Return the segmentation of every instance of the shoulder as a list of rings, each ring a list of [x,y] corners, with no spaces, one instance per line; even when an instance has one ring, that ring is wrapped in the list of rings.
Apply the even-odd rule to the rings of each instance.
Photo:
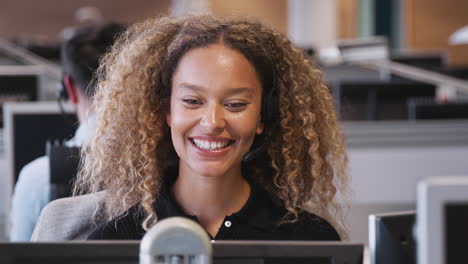
[[[41,208],[48,202],[50,185],[49,182],[49,160],[47,156],[43,156],[32,161],[23,167],[20,172],[15,186],[15,190],[14,194],[13,199],[17,198],[26,201],[34,202],[36,204],[40,201],[42,205]],[[35,197],[32,199],[29,197]]]
[[[30,171],[37,168],[45,166],[45,164],[49,165],[49,160],[48,156],[42,156],[33,160],[24,166],[22,170],[20,171]]]
[[[87,218],[91,214],[93,214],[97,207],[104,201],[106,194],[104,191],[95,193],[77,196],[64,198],[55,200],[50,203],[42,210],[41,214],[41,218],[55,218],[59,217],[68,218],[76,217],[81,218]]]
[[[123,214],[101,225],[95,229],[88,235],[86,239],[91,240],[137,240],[142,238],[146,231],[142,228],[141,224],[143,220],[142,215],[138,210],[136,205],[129,209]]]
[[[92,218],[94,213],[104,201],[106,195],[105,191],[96,193],[78,196],[59,199],[53,201],[46,206],[42,211],[38,222],[33,234],[33,240],[40,241],[80,239],[85,238],[93,226]]]
[[[327,221],[321,217],[312,213],[305,211],[300,212],[296,221],[283,223],[278,226],[278,230],[285,232],[290,234],[294,240],[322,240],[337,241],[341,240],[340,236],[334,227]]]
[[[48,183],[49,179],[49,158],[46,156],[42,156],[32,161],[24,166],[21,170],[19,174],[18,183],[21,183],[34,182],[36,186],[38,182],[43,183]]]
[[[58,199],[51,202],[44,208],[44,212],[48,212],[60,210],[74,210],[72,211],[79,210],[84,210],[93,209],[97,206],[101,204],[104,200],[106,196],[106,192],[104,191],[88,194]]]
[[[36,220],[41,210],[49,201],[50,184],[49,183],[49,158],[45,156],[35,159],[23,167],[20,172],[15,187],[12,199],[13,213],[19,216],[29,215],[30,216],[34,215]]]

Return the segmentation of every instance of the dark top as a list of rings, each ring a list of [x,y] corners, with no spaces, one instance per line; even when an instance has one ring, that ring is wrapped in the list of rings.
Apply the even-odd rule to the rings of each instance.
[[[285,208],[276,204],[269,194],[263,189],[251,184],[251,193],[248,200],[239,212],[226,216],[216,236],[211,238],[217,240],[341,240],[335,229],[325,220],[311,213],[303,212],[299,213],[299,221],[292,223],[279,224],[287,212]],[[94,230],[87,238],[93,240],[105,239],[108,240],[141,240],[145,232],[141,225],[145,217],[134,207],[131,208],[124,214],[110,221]],[[170,217],[179,216],[188,218],[198,222],[197,216],[190,216],[183,212],[170,193],[170,186],[166,186],[162,188],[160,198],[155,202],[154,207],[159,220]]]

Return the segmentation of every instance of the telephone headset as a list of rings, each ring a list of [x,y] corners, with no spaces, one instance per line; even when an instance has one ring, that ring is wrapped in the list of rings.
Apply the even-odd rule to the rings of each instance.
[[[278,114],[279,106],[277,90],[277,84],[276,75],[274,69],[272,71],[273,76],[272,80],[272,84],[270,90],[269,90],[267,95],[262,98],[261,113],[261,118],[264,123],[274,123],[278,118],[279,112]]]
[[[60,100],[67,101],[69,97],[66,89],[65,82],[65,74],[62,74],[62,78],[60,83],[58,85],[58,89],[57,94],[58,100]]]
[[[278,124],[279,114],[279,102],[276,76],[274,67],[272,67],[272,82],[271,87],[266,96],[262,96],[261,109],[261,121],[264,123],[265,127],[271,128],[275,128]],[[252,160],[256,157],[261,153],[265,151],[268,144],[272,135],[269,136],[268,137],[264,131],[261,135],[256,135],[252,146],[250,151],[245,154],[243,158],[244,162]]]
[[[65,74],[62,74],[62,76],[61,80],[58,84],[56,95],[57,99],[57,101],[62,117],[66,123],[67,122],[70,125],[74,126],[76,122],[71,119],[70,117],[65,111],[63,104],[63,102],[66,102],[69,98],[65,83]]]

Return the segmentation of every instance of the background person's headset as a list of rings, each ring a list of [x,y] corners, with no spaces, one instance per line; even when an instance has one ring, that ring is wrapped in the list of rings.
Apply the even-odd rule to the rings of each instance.
[[[70,118],[70,117],[65,111],[63,104],[63,102],[67,102],[69,98],[69,96],[66,88],[65,79],[66,74],[64,73],[63,72],[61,80],[57,85],[56,97],[60,112],[65,122],[69,123],[68,124],[73,126],[76,125],[76,122]]]
[[[68,94],[65,83],[65,74],[62,74],[62,78],[58,85],[57,93],[56,94],[58,102],[61,103],[61,101],[67,101],[69,97]]]

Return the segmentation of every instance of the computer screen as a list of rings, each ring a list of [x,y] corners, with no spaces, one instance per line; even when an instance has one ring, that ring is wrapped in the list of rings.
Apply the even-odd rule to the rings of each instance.
[[[397,212],[369,215],[369,245],[372,264],[391,264],[395,263],[404,264],[416,264],[416,243],[413,234],[416,215],[416,211],[404,211],[402,212]]]
[[[451,202],[447,203],[444,207],[445,233],[445,263],[449,264],[454,263],[468,263],[468,254],[467,252],[468,248],[467,244],[468,232],[468,200],[463,202]]]
[[[328,242],[280,241],[215,241],[213,245],[213,264],[232,264],[236,263],[249,264],[320,264],[362,264],[363,258],[363,245],[343,242]],[[28,264],[47,263],[56,264],[60,263],[81,264],[134,264],[138,263],[139,247],[139,241],[88,241],[84,242],[44,243],[0,243],[0,264]]]
[[[408,120],[434,119],[468,119],[468,100],[463,100],[441,103],[436,101],[434,97],[416,97],[414,98],[409,98],[407,102],[408,106]]]
[[[432,177],[420,182],[417,189],[417,246],[418,264],[445,264],[468,263],[468,253],[466,239],[468,236],[468,175],[466,176],[454,176]]]
[[[28,163],[37,158],[46,154],[46,150],[45,146],[47,141],[64,141],[72,138],[76,129],[78,124],[77,119],[72,106],[66,105],[65,115],[62,113],[57,102],[30,102],[28,103],[11,103],[5,104],[4,108],[5,128],[6,132],[4,141],[6,145],[6,155],[11,174],[12,184],[16,183],[20,170]]]

